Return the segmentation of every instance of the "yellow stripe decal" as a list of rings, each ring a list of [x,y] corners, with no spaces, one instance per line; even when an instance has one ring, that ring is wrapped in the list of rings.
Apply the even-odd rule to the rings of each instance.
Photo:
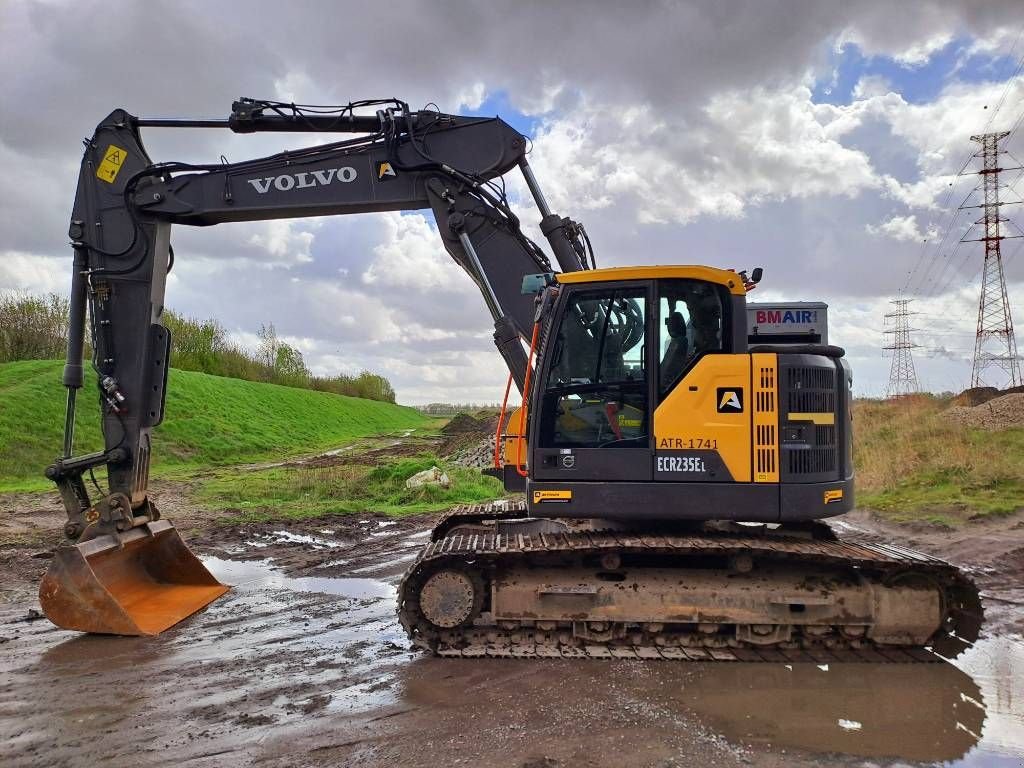
[[[835,413],[790,413],[786,419],[790,421],[810,421],[817,425],[835,425]]]

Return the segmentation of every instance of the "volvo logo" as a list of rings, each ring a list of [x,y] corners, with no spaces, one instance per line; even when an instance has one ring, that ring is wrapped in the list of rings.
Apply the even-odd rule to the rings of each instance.
[[[272,187],[279,191],[285,192],[295,189],[300,189],[321,186],[326,186],[334,182],[348,183],[356,180],[357,172],[355,168],[347,166],[338,168],[331,168],[293,174],[286,174],[269,177],[249,179],[246,181],[260,194],[266,194]]]
[[[743,390],[740,388],[729,388],[721,387],[717,389],[717,411],[720,413],[739,413],[743,411]]]

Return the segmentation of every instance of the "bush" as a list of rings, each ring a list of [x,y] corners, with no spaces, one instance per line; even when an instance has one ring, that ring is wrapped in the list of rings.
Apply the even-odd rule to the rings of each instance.
[[[341,374],[330,377],[317,377],[310,373],[299,350],[279,340],[273,324],[261,326],[259,333],[260,343],[255,353],[250,353],[229,343],[225,329],[213,320],[203,321],[182,317],[170,311],[164,311],[164,322],[171,331],[172,343],[172,365],[177,368],[242,379],[310,389],[344,395],[394,403],[395,393],[387,378],[365,371],[354,377]]]
[[[170,331],[172,340],[172,366],[179,369],[251,381],[271,383],[393,403],[396,394],[387,378],[365,371],[355,376],[340,374],[329,377],[312,376],[299,350],[279,340],[273,324],[261,326],[259,348],[253,353],[235,346],[228,339],[226,330],[215,319],[201,320],[184,317],[165,309],[163,321]],[[68,331],[69,301],[56,293],[40,296],[8,294],[0,296],[0,363],[27,360],[61,359],[65,355]]]
[[[69,303],[66,298],[52,293],[45,296],[37,296],[14,294],[0,295],[0,362],[62,358],[65,353],[67,338]]]

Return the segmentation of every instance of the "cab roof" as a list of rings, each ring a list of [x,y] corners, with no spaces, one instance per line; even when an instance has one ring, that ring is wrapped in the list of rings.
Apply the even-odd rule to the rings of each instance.
[[[561,284],[591,283],[638,280],[685,278],[705,281],[723,285],[734,295],[745,295],[744,281],[734,271],[699,265],[655,265],[651,266],[634,266],[606,268],[555,274],[556,280]]]

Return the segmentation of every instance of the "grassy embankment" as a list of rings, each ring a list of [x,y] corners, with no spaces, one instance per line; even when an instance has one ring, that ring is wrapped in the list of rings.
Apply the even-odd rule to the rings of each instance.
[[[196,500],[209,507],[234,510],[242,518],[309,517],[332,513],[378,511],[393,514],[438,510],[457,504],[501,496],[501,484],[470,469],[452,466],[427,453],[361,462],[356,451],[345,464],[272,468],[241,472],[215,468],[313,453],[371,436],[416,429],[419,435],[436,428],[437,423],[408,408],[332,394],[172,370],[166,420],[155,432],[156,450],[155,475],[199,478]],[[1005,514],[1024,508],[1024,428],[993,431],[965,428],[943,415],[949,403],[929,397],[897,402],[858,401],[855,405],[855,455],[859,504],[898,522],[917,520],[952,526],[972,517]],[[60,449],[65,394],[59,383],[61,364],[53,360],[0,364],[0,491],[51,489],[40,472]],[[92,390],[81,395],[75,452],[81,453],[101,447]],[[433,465],[441,466],[453,480],[451,488],[405,489],[406,478]]]
[[[446,509],[452,505],[494,498],[502,494],[500,483],[473,470],[453,466],[426,452],[418,456],[323,467],[289,466],[240,471],[233,468],[240,464],[284,459],[358,443],[362,447],[377,447],[390,441],[366,439],[415,430],[415,435],[435,432],[441,421],[423,416],[413,409],[376,401],[172,369],[164,422],[154,431],[155,453],[153,477],[191,478],[196,501],[208,508],[234,510],[237,518],[258,519],[318,516],[333,513],[378,511],[393,514]],[[62,442],[64,391],[59,382],[62,363],[54,361],[29,361],[0,364],[0,492],[50,490],[53,486],[42,477],[42,469],[59,453]],[[76,424],[76,454],[102,448],[93,389],[80,393]],[[450,488],[405,489],[405,480],[414,473],[438,464],[453,480]],[[359,455],[358,447],[345,456]]]
[[[183,371],[171,370],[165,420],[154,432],[154,476],[173,474],[195,475],[210,468],[299,455],[340,446],[362,437],[427,427],[431,422],[413,409],[372,400]],[[54,361],[27,361],[0,364],[0,491],[52,489],[42,475],[43,468],[59,453],[62,443],[65,392],[60,383],[61,362]],[[79,394],[75,454],[101,449],[95,391],[88,387]]]
[[[945,525],[955,525],[972,518],[1012,513],[1024,507],[1024,428],[1015,428],[993,431],[964,427],[944,415],[950,401],[927,397],[918,397],[895,402],[857,401],[854,408],[855,457],[858,505],[877,511],[887,518],[899,522],[922,521]]]

